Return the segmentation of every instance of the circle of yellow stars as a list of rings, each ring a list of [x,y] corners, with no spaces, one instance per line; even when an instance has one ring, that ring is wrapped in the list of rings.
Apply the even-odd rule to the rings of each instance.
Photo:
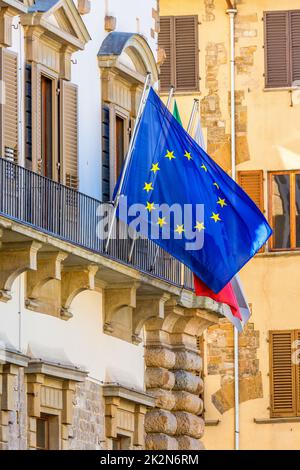
[[[219,212],[212,212],[210,219],[216,223],[222,222],[222,220]],[[203,221],[197,221],[194,229],[199,232],[206,230],[205,225]],[[170,161],[176,159],[175,152],[167,149],[165,157]],[[217,206],[222,209],[226,207],[227,205],[225,198],[218,197]],[[160,171],[159,162],[153,163],[150,171],[155,175]],[[148,193],[154,190],[153,184],[152,182],[148,183],[146,181],[143,189]],[[166,217],[158,217],[157,224],[161,229],[165,224],[167,226]],[[146,208],[149,213],[156,209],[154,202],[149,202],[149,200],[146,204]],[[185,231],[184,224],[176,226],[175,233],[182,235]],[[194,160],[193,159],[191,152],[185,151],[184,156],[188,161]],[[205,173],[208,173],[208,169],[204,162],[200,167]],[[217,182],[214,182],[213,185],[217,190],[221,190]]]

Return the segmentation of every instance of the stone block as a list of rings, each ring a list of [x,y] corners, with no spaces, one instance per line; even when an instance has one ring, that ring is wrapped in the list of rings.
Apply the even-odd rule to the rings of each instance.
[[[180,391],[176,392],[172,392],[175,397],[175,403],[174,410],[177,411],[183,411],[191,413],[196,415],[200,415],[202,413],[203,409],[203,401],[199,397],[188,392]]]
[[[198,376],[186,371],[182,370],[177,370],[179,371],[175,371],[175,383],[173,389],[175,390],[182,391],[186,391],[199,395],[203,390],[203,383],[202,379]]]
[[[146,368],[145,379],[146,387],[147,389],[152,388],[160,388],[170,390],[174,387],[175,382],[175,378],[174,374],[166,369],[162,368],[152,368]]]
[[[177,421],[175,417],[171,412],[163,410],[155,409],[146,414],[145,419],[145,429],[147,433],[162,433],[170,435],[174,435],[176,433],[177,425]]]
[[[147,367],[160,367],[168,369],[172,369],[175,364],[175,353],[168,349],[161,347],[150,348],[148,347],[145,352],[145,362]]]
[[[176,438],[167,435],[165,434],[158,433],[154,434],[147,434],[145,442],[146,448],[148,450],[178,450],[178,442]]]
[[[157,408],[161,408],[169,411],[173,409],[175,405],[175,397],[171,391],[159,389],[151,389],[146,391],[148,393],[155,398],[155,405]]]
[[[176,436],[185,435],[196,439],[200,439],[203,435],[204,431],[204,423],[203,419],[190,413],[184,412],[175,412],[174,415],[177,421],[177,425]]]
[[[188,450],[192,451],[205,450],[204,444],[200,441],[200,440],[192,438],[189,436],[179,436],[178,438],[177,436],[178,445],[178,449],[181,450]]]
[[[202,368],[202,360],[200,356],[200,355],[195,352],[184,350],[182,351],[176,351],[174,370],[180,370],[182,369],[188,371],[195,371],[199,372]]]

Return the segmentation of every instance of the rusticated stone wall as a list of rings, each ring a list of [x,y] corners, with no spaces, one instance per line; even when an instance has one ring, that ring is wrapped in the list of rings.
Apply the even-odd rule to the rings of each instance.
[[[104,408],[104,403],[102,395],[102,386],[89,380],[86,381],[77,385],[75,393],[74,402],[73,422],[72,426],[69,426],[69,441],[70,449],[91,450],[98,450],[106,448],[105,439],[104,421],[105,417]]]
[[[203,382],[199,373],[202,368],[202,359],[197,348],[197,337],[212,322],[202,319],[200,311],[188,311],[176,308],[170,309],[164,320],[156,319],[150,320],[146,325],[146,349],[145,353],[146,373],[146,389],[156,400],[156,407],[146,415],[145,421],[146,441],[146,448],[150,450],[199,450],[204,448],[201,441],[204,431],[204,422],[201,416],[203,409],[203,402],[200,396],[203,390]]]

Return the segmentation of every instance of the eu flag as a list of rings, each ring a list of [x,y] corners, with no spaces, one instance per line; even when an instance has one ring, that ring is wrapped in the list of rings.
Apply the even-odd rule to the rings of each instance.
[[[254,203],[247,195],[197,144],[170,113],[155,92],[151,88],[138,129],[134,147],[122,187],[118,217],[125,222],[160,246],[191,269],[209,288],[218,293],[258,251],[271,235],[272,231],[263,215]]]

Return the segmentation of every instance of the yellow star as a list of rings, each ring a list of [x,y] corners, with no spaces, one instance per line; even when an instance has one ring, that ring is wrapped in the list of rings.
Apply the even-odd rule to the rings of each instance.
[[[213,185],[216,186],[216,187],[219,191],[219,185],[215,182],[214,181]]]
[[[170,152],[171,151],[167,151],[167,155],[166,153],[165,158],[168,158],[171,162],[171,160],[176,158],[174,155],[174,151]]]
[[[223,208],[223,207],[227,206],[227,204],[225,200],[226,199],[221,199],[219,196],[219,199],[217,203],[219,205]]]
[[[153,203],[147,202],[146,208],[151,214],[152,210],[156,209],[155,208],[155,204]]]
[[[203,230],[205,230],[204,222],[198,222],[197,220],[197,223],[195,227],[195,229],[199,231],[200,232]]]
[[[192,159],[191,153],[190,153],[186,151],[184,155],[189,161]]]
[[[185,233],[184,226],[185,225],[177,225],[177,227],[175,231],[177,233],[181,235],[184,231]]]
[[[161,217],[158,217],[158,221],[157,223],[162,229],[163,225],[166,225],[165,217],[159,218]]]
[[[145,187],[143,188],[146,192],[147,190],[147,193],[154,189],[152,185],[152,183],[145,183]]]
[[[217,214],[213,212],[213,215],[211,216],[211,220],[212,218],[215,222],[216,223],[221,221],[221,219],[219,215],[220,214]]]
[[[156,172],[160,170],[159,165],[158,163],[153,164],[155,163],[152,164],[151,173],[152,171],[155,175],[156,173]]]
[[[207,166],[206,168],[205,164],[202,164],[201,168],[204,169],[205,172],[207,172]]]

